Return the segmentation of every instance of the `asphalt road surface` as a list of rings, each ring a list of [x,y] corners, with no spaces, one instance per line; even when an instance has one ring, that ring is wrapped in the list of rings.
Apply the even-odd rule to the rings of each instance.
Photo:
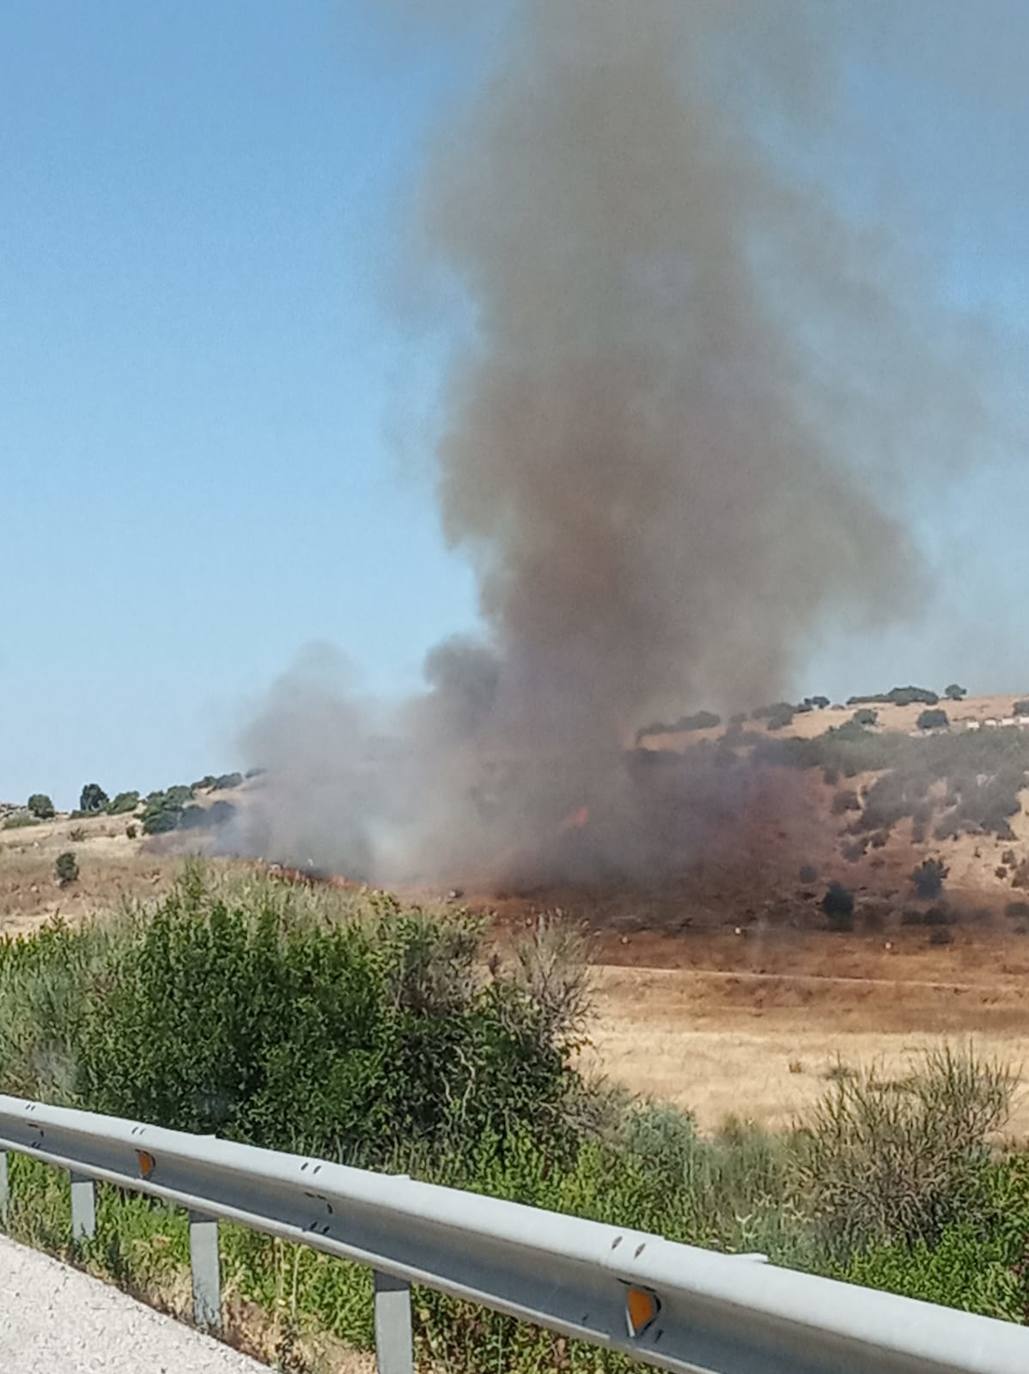
[[[138,1374],[268,1374],[267,1367],[135,1301],[118,1290],[45,1255],[0,1237],[0,1374]]]

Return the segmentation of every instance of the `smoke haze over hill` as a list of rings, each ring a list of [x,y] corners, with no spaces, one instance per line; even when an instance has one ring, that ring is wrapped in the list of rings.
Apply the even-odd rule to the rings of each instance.
[[[575,870],[630,868],[653,859],[623,751],[639,724],[694,703],[734,710],[781,694],[816,632],[829,620],[861,632],[915,608],[924,575],[904,518],[909,492],[974,452],[989,424],[978,386],[980,337],[947,309],[882,228],[850,222],[793,152],[832,129],[835,78],[846,58],[845,29],[832,7],[612,0],[524,0],[495,71],[436,139],[424,170],[419,205],[425,267],[454,283],[472,315],[442,382],[443,418],[435,449],[441,522],[448,542],[472,561],[479,591],[481,637],[442,642],[426,658],[426,690],[397,709],[358,700],[326,654],[310,654],[278,684],[245,735],[247,760],[270,771],[241,847],[279,859],[322,864],[379,880],[457,875],[529,876],[571,812],[587,803],[593,816]]]

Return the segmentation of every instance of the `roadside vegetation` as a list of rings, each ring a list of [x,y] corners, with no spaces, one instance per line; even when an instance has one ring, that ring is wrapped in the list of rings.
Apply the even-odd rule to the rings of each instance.
[[[30,935],[0,942],[0,1090],[414,1176],[732,1251],[762,1251],[773,1261],[1021,1322],[1029,1310],[1029,1159],[1000,1145],[1014,1084],[1008,1070],[963,1050],[930,1054],[903,1080],[849,1071],[833,1076],[819,1105],[790,1132],[770,1133],[737,1118],[702,1136],[689,1113],[627,1097],[581,1076],[576,1057],[588,1034],[589,998],[582,948],[566,926],[544,922],[503,955],[490,948],[483,923],[460,911],[415,907],[382,893],[295,888],[268,878],[229,876],[191,865],[166,898],[79,926],[52,923]],[[333,1341],[368,1349],[372,1340],[369,1272],[227,1225],[223,1230],[224,1288],[237,1338],[292,1372],[326,1367]],[[418,1289],[413,1304],[422,1366],[455,1371],[622,1370],[626,1362]],[[186,1217],[153,1202],[100,1188],[97,1236],[77,1256],[89,1268],[174,1311],[189,1305]],[[61,1174],[15,1156],[8,1230],[17,1237],[61,1254],[70,1252],[67,1181]],[[826,914],[846,926],[848,893],[829,897]]]

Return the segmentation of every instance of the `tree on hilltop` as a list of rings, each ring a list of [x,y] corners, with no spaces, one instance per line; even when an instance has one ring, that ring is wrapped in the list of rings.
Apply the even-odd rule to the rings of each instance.
[[[88,783],[82,789],[80,796],[79,810],[84,813],[97,813],[101,811],[108,805],[109,799],[107,793],[96,783]]]

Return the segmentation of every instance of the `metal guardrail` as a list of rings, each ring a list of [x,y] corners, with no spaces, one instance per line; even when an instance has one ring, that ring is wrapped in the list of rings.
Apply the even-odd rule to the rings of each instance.
[[[651,1235],[388,1175],[0,1095],[0,1211],[7,1205],[7,1151],[20,1152],[71,1172],[72,1235],[79,1240],[94,1233],[94,1181],[159,1198],[189,1210],[195,1320],[201,1326],[217,1330],[220,1315],[217,1221],[228,1220],[374,1268],[377,1357],[380,1374],[410,1374],[413,1368],[409,1283],[422,1284],[667,1370],[708,1374],[1029,1374],[1029,1328],[770,1266],[759,1256],[729,1256],[671,1242]]]

